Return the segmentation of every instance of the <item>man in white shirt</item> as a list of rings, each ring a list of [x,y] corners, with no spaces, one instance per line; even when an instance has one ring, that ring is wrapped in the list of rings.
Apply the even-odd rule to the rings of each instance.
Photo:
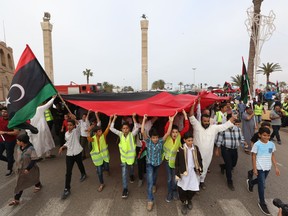
[[[87,139],[88,133],[88,129],[90,125],[89,120],[90,109],[86,115],[86,113],[82,115],[82,119],[79,120],[80,132],[80,143],[83,149],[82,154],[82,158],[83,160],[89,157],[88,141]]]
[[[201,116],[201,123],[195,118],[194,113],[195,103],[196,105],[197,101],[196,99],[195,101],[192,107],[191,107],[189,120],[193,127],[194,140],[194,144],[198,146],[202,157],[203,168],[203,172],[200,177],[200,186],[204,191],[206,188],[206,184],[205,186],[204,181],[206,177],[207,171],[212,159],[214,146],[215,136],[216,138],[217,133],[225,130],[229,128],[234,126],[233,121],[234,123],[235,118],[233,115],[226,123],[219,125],[210,125],[210,118],[207,114],[206,116],[205,114]]]

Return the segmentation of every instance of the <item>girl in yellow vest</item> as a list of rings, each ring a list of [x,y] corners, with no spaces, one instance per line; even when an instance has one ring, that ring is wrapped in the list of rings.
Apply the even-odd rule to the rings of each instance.
[[[256,119],[256,123],[259,124],[261,123],[262,119],[262,114],[264,113],[265,115],[265,110],[263,104],[262,106],[261,101],[258,101],[254,108],[254,111]]]
[[[179,133],[179,128],[175,125],[173,124],[171,133],[170,134],[167,138],[163,146],[165,163],[167,174],[167,179],[168,193],[166,198],[166,202],[171,202],[173,198],[177,200],[179,196],[178,196],[176,183],[175,178],[175,162],[176,156],[178,149],[182,144],[181,143],[181,138],[189,129],[189,123],[187,115],[187,114],[184,109],[182,112],[184,116],[184,127]],[[167,131],[167,127],[169,124],[167,123],[165,127],[165,131]],[[176,112],[175,116],[178,113]]]
[[[117,118],[117,116],[115,113],[112,123],[110,127],[110,130],[114,133],[119,136],[120,140],[119,145],[118,143],[120,154],[121,163],[122,171],[122,185],[123,189],[122,198],[127,198],[128,196],[128,186],[127,181],[128,167],[130,170],[130,182],[133,183],[134,181],[134,172],[133,167],[136,156],[136,146],[135,142],[134,137],[138,132],[137,123],[135,118],[136,114],[134,113],[132,116],[134,124],[134,127],[131,133],[130,130],[129,123],[127,122],[122,123],[122,127],[120,131],[114,128],[114,125]]]
[[[113,116],[110,116],[109,122],[103,134],[101,126],[95,126],[91,131],[93,135],[91,138],[90,133],[91,132],[88,132],[88,136],[87,138],[90,143],[91,141],[92,149],[90,153],[91,157],[91,158],[95,166],[96,166],[98,178],[100,183],[100,185],[98,188],[98,192],[102,191],[105,185],[104,184],[103,173],[103,169],[109,172],[109,155],[108,146],[106,142],[106,136],[108,135],[111,123]]]

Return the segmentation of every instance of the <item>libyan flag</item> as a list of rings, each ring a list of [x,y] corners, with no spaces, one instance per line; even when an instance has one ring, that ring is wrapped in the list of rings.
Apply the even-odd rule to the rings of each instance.
[[[245,62],[244,64],[244,59],[242,57],[242,69],[241,84],[241,88],[240,86],[241,92],[241,97],[240,99],[245,103],[243,104],[247,104],[248,100],[249,90],[249,80],[248,75],[246,69]]]
[[[27,127],[26,121],[30,119],[35,115],[37,107],[46,100],[57,93],[53,85],[28,45],[27,44],[25,49],[21,56],[16,69],[14,75],[8,95],[6,100],[8,111],[9,121],[8,128],[29,128],[29,126]]]

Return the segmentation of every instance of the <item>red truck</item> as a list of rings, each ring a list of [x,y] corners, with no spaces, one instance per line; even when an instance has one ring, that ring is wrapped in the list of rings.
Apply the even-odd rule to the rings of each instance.
[[[55,85],[55,89],[61,94],[73,94],[90,93],[95,93],[101,91],[102,88],[100,83],[96,84],[77,84],[73,82],[70,82],[70,85]]]

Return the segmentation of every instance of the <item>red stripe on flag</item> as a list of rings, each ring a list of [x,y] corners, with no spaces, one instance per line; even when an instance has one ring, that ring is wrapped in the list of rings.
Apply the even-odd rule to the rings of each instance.
[[[21,56],[19,60],[15,71],[14,74],[16,74],[20,68],[21,68],[25,65],[29,63],[31,61],[35,59],[35,55],[34,54],[30,48],[29,45],[26,45],[26,47]]]

